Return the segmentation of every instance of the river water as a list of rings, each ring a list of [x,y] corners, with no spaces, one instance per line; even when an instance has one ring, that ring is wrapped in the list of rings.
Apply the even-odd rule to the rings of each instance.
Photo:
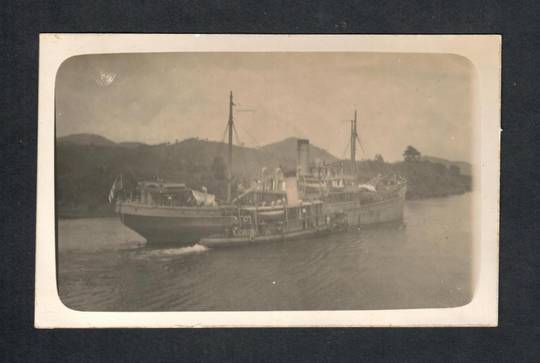
[[[147,248],[143,238],[126,228],[116,218],[60,220],[58,224],[58,290],[62,302],[72,309],[98,311],[159,311],[302,310],[342,310],[451,307],[467,304],[471,299],[472,243],[470,209],[471,194],[419,201],[406,202],[404,225],[367,228],[319,238],[219,249],[208,249],[199,245],[182,248]]]

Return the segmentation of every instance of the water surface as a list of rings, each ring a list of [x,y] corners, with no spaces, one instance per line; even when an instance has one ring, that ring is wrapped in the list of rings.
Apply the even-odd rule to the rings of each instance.
[[[125,227],[116,218],[60,220],[58,226],[58,285],[60,297],[68,307],[78,310],[107,311],[140,311],[173,310],[179,311],[232,310],[337,310],[453,307],[466,304],[471,298],[472,241],[470,225],[470,193],[459,196],[406,202],[404,224],[364,229],[318,238],[221,249],[209,249],[199,245],[181,248],[147,248],[143,238]]]

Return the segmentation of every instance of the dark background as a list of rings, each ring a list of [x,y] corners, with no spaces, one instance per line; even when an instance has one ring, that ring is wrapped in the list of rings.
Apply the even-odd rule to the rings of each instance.
[[[0,187],[0,261],[1,321],[0,358],[4,361],[162,361],[166,360],[265,361],[425,361],[537,361],[540,352],[539,299],[539,226],[537,214],[539,178],[537,151],[540,105],[538,74],[540,46],[539,3],[532,1],[447,1],[427,1],[387,2],[258,1],[250,3],[246,1],[4,1],[0,6],[0,161],[2,176]],[[41,32],[255,33],[419,33],[432,34],[455,33],[503,33],[502,155],[499,328],[422,329],[248,329],[150,330],[138,329],[76,330],[37,330],[33,328],[35,230],[38,63],[38,37]]]

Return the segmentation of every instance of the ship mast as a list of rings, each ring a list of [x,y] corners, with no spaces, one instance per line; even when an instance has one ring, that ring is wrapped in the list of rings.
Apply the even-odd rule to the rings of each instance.
[[[233,105],[234,107],[233,98],[233,94],[230,90],[229,114],[228,125],[228,163],[227,186],[227,202],[229,205],[231,201],[232,187],[232,159],[233,137],[234,120],[233,117]]]
[[[355,110],[354,114],[354,118],[351,122],[351,142],[350,140],[351,148],[351,157],[352,171],[355,172],[356,170],[356,140],[358,139],[357,128],[357,111]]]

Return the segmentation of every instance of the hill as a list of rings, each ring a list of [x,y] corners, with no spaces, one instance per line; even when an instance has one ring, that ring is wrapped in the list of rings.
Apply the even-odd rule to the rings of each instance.
[[[64,144],[78,145],[95,146],[119,146],[129,148],[135,148],[147,145],[147,144],[140,142],[115,142],[108,139],[102,136],[96,134],[84,133],[79,133],[57,138],[57,145]]]
[[[461,174],[470,176],[471,174],[472,176],[472,166],[470,163],[462,161],[450,161],[442,158],[430,156],[422,156],[423,160],[445,165],[448,169],[451,166],[455,166],[459,168]]]
[[[75,134],[62,137],[57,139],[57,144],[85,145],[104,146],[111,146],[116,144],[116,143],[102,136],[94,134],[83,133],[79,134]]]
[[[148,180],[156,177],[172,181],[180,181],[196,189],[205,186],[220,199],[224,199],[226,194],[226,174],[227,144],[195,138],[186,139],[180,142],[151,145],[140,143],[116,143],[98,135],[80,134],[63,137],[57,140],[56,155],[56,189],[57,205],[60,216],[96,216],[112,214],[112,210],[107,203],[107,196],[114,179],[120,174],[124,175],[126,184],[133,183],[137,180]],[[409,187],[408,198],[413,199],[442,196],[462,193],[470,189],[471,177],[447,166],[457,163],[443,160],[439,163],[423,160],[411,162],[386,163],[382,161],[369,160],[357,161],[358,180],[366,180],[379,174],[393,173],[407,177]],[[262,168],[294,168],[296,164],[296,139],[291,138],[256,149],[240,146],[233,146],[233,169],[234,185],[241,183],[246,185],[259,178]],[[321,159],[330,163],[340,161],[322,148],[310,145],[311,160]]]
[[[396,174],[404,177],[407,181],[408,186],[407,191],[407,199],[419,199],[439,197],[461,194],[470,191],[472,186],[472,179],[471,175],[462,174],[459,169],[454,163],[441,158],[441,162],[434,162],[426,159],[415,161],[403,161],[391,163],[386,163],[382,161],[372,160],[364,160],[357,162],[358,179],[365,182],[379,174]]]
[[[218,142],[192,138],[175,143],[166,143],[155,145],[149,145],[141,143],[116,143],[98,135],[80,134],[63,137],[57,140],[56,182],[57,186],[57,201],[60,214],[65,216],[97,215],[110,213],[106,201],[107,194],[115,178],[121,173],[132,180],[146,180],[156,177],[173,181],[181,181],[196,189],[205,186],[223,200],[227,192],[225,178],[227,154],[227,144]],[[279,167],[294,168],[296,164],[296,139],[288,139],[282,142],[257,149],[233,145],[233,174],[236,182],[248,185],[252,180],[260,178],[261,168],[273,169]],[[328,160],[336,159],[321,148],[312,145],[312,157]]]
[[[147,144],[139,142],[120,142],[116,144],[119,146],[129,148],[135,148],[147,145]]]
[[[283,161],[286,160],[290,163],[292,161],[294,165],[296,164],[297,152],[297,142],[298,138],[288,138],[278,142],[273,143],[263,146],[259,150],[265,152],[270,153],[276,157]],[[310,146],[310,160],[319,160],[327,162],[334,162],[339,160],[331,154],[325,150],[312,144]]]

